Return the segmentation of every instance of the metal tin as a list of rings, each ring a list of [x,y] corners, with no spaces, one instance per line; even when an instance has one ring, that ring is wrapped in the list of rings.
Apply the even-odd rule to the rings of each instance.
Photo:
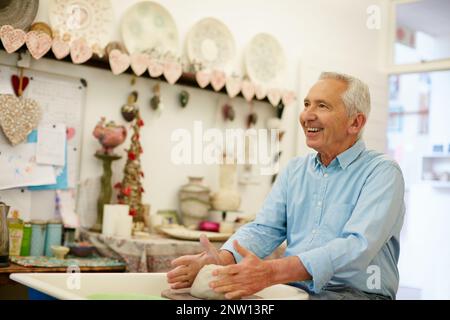
[[[51,247],[55,245],[55,246],[59,246],[61,245],[62,237],[62,224],[60,221],[56,220],[57,221],[53,220],[48,222],[47,227],[47,231],[45,243],[45,256],[49,256],[49,257],[53,256],[52,248]]]
[[[21,249],[20,254],[22,256],[29,256],[30,254],[31,237],[32,231],[32,227],[30,223],[25,223],[24,225],[23,232],[23,236]]]
[[[47,223],[46,221],[38,220],[32,220],[31,223],[32,232],[31,235],[31,241],[30,256],[43,256],[45,251],[45,243],[47,227]]]

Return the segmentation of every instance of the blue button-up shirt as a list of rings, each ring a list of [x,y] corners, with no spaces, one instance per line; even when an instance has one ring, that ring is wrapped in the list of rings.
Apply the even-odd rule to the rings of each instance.
[[[363,141],[358,140],[353,146],[336,157],[327,167],[322,164],[317,153],[291,160],[278,177],[254,222],[241,227],[221,248],[233,252],[237,263],[243,258],[234,250],[232,243],[234,239],[261,258],[269,256],[284,240],[288,241],[285,256],[298,256],[312,277],[311,281],[292,283],[318,294],[325,285],[347,285],[366,292],[381,294],[394,298],[398,288],[399,276],[397,266],[399,255],[399,238],[404,216],[404,180],[399,166],[383,154],[366,149]]]

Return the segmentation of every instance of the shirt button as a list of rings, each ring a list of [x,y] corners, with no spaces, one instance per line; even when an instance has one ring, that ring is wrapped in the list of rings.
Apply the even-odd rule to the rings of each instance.
[[[328,178],[328,174],[326,172],[323,176],[326,178],[327,176]]]
[[[315,233],[318,231],[314,230],[312,232],[313,234],[317,234]]]
[[[320,207],[322,204],[322,202],[320,201],[316,204]]]

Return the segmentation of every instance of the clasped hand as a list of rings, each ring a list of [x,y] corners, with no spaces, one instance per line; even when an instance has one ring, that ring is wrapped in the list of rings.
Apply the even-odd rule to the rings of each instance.
[[[271,285],[272,277],[272,271],[271,264],[267,261],[262,260],[250,251],[243,247],[235,240],[233,243],[235,250],[244,258],[237,264],[232,264],[216,270],[212,274],[218,278],[208,284],[216,292],[224,293],[227,299],[237,299],[251,295]],[[220,265],[224,264],[217,249],[210,243],[206,236],[202,236],[199,241],[206,250],[201,254],[183,256],[172,261],[172,266],[175,268],[167,274],[167,279],[172,289],[176,289],[187,288],[191,286],[197,274],[204,265],[211,264],[216,264]]]

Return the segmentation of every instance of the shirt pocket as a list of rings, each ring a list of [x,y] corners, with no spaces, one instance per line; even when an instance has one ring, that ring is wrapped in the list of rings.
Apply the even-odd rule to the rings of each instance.
[[[323,225],[331,237],[340,236],[345,225],[347,223],[351,216],[354,206],[353,204],[343,203],[345,204],[331,204],[326,208],[324,216]]]

